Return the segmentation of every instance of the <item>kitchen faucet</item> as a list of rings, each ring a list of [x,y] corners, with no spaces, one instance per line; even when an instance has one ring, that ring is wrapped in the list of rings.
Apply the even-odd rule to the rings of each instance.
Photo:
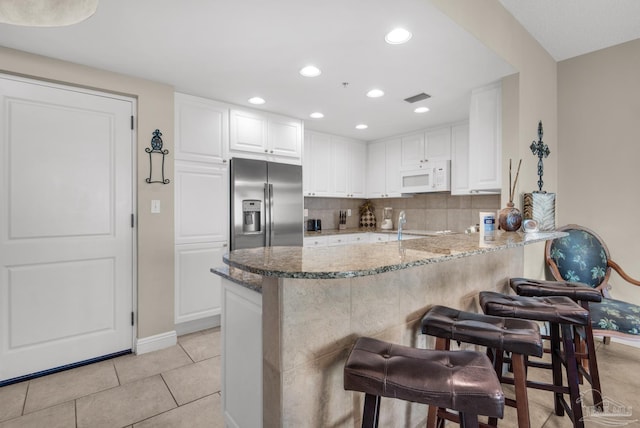
[[[398,241],[402,241],[402,235],[403,225],[406,224],[406,217],[404,209],[403,211],[400,211],[398,218]]]

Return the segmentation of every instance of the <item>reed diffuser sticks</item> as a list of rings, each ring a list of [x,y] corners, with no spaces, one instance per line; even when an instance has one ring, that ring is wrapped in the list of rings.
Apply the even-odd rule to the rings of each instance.
[[[513,198],[514,196],[520,169],[522,161],[522,159],[519,160],[519,162],[515,178],[512,185],[511,179],[512,175],[512,161],[510,158],[509,169],[509,188],[510,192],[509,197],[509,202],[513,203]]]

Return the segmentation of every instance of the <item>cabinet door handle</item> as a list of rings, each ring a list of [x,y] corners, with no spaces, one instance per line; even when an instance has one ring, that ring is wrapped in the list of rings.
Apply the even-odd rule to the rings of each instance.
[[[268,149],[265,149],[264,152],[267,153],[268,153]]]
[[[270,154],[271,152],[273,155],[274,151],[275,150],[270,150]]]

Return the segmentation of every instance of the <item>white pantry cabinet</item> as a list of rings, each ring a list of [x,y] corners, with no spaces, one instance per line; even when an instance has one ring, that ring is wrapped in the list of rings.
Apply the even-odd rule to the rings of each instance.
[[[360,141],[313,131],[305,131],[303,167],[303,196],[355,198],[365,198],[365,179],[366,143]]]
[[[249,110],[231,109],[230,114],[230,131],[229,152],[231,156],[235,155],[239,157],[259,159],[300,165],[302,157],[303,126],[300,120],[263,112]]]
[[[401,196],[401,180],[400,176],[401,160],[401,141],[399,137],[392,139],[370,143],[367,148],[367,189],[366,193],[368,198],[374,198],[397,197]]]
[[[471,193],[501,192],[502,182],[502,100],[501,81],[496,83],[472,90],[469,123],[469,189]]]
[[[223,163],[228,162],[229,120],[229,106],[220,102],[179,93],[175,93],[174,97],[175,105],[175,159],[204,162]]]
[[[175,320],[177,333],[182,334],[219,325],[220,306],[221,278],[210,274],[210,269],[217,265],[222,265],[222,255],[228,251],[228,164],[205,163],[175,160],[175,205]]]
[[[443,160],[451,160],[451,129],[448,125],[441,127],[429,129],[424,131],[403,136],[401,136],[401,170],[407,170],[422,168],[428,161]]]
[[[222,255],[228,251],[228,223],[229,185],[228,180],[229,116],[230,106],[213,100],[178,93],[174,95],[175,128],[174,197],[175,259],[175,297],[174,318],[177,334],[183,334],[219,325],[221,308],[221,278],[210,273],[211,268],[222,263]]]

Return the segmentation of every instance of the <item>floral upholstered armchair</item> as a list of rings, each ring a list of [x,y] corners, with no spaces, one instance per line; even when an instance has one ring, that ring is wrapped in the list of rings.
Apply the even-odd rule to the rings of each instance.
[[[594,335],[605,336],[605,344],[612,335],[626,339],[640,340],[640,306],[611,298],[609,280],[613,268],[625,281],[640,286],[640,281],[632,278],[622,270],[618,264],[611,260],[609,250],[599,236],[594,232],[584,227],[577,225],[567,225],[556,230],[568,232],[568,236],[547,242],[545,249],[546,261],[554,278],[558,281],[565,281],[582,283],[601,291],[603,298],[600,303],[590,302],[589,307]]]

